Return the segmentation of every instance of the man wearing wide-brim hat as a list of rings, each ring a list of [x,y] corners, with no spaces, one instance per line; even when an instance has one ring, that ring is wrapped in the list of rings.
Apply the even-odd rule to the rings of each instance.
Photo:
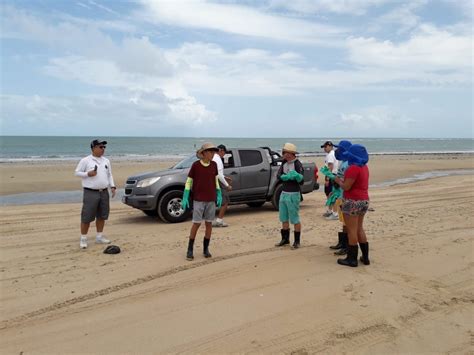
[[[304,182],[304,169],[302,163],[296,158],[297,150],[296,146],[291,143],[285,143],[282,150],[283,162],[277,174],[277,178],[282,184],[282,192],[279,201],[279,219],[282,224],[281,235],[281,241],[276,246],[280,247],[290,243],[290,223],[294,225],[294,238],[293,249],[299,248],[300,244],[301,228],[301,223],[299,214],[301,195],[300,185]]]
[[[217,164],[212,160],[214,155],[219,149],[213,144],[209,142],[202,144],[200,149],[197,150],[196,155],[200,160],[194,162],[188,174],[183,195],[182,204],[182,208],[185,209],[189,207],[189,196],[192,189],[193,195],[193,210],[192,225],[190,233],[186,258],[190,261],[194,259],[193,251],[194,241],[201,224],[204,220],[206,229],[203,244],[203,253],[206,258],[212,257],[209,251],[209,246],[212,230],[212,222],[215,216],[216,206],[220,207],[222,202],[222,196],[218,179],[218,173]]]

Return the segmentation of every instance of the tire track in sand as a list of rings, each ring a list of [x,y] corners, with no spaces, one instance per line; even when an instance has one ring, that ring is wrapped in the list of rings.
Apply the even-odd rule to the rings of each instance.
[[[182,265],[157,273],[137,278],[131,281],[125,282],[112,286],[91,292],[87,294],[69,299],[65,301],[55,303],[49,306],[9,319],[5,320],[0,323],[0,330],[7,329],[19,325],[24,322],[33,318],[71,306],[80,303],[104,296],[132,287],[185,271],[204,266],[214,263],[251,255],[270,252],[281,251],[282,249],[276,247],[266,248],[267,249],[254,250],[215,257],[205,260]],[[317,244],[306,244],[305,248],[317,246]]]

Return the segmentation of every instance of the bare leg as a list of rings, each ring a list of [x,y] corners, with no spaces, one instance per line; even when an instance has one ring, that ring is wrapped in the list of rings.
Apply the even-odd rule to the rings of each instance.
[[[294,231],[297,232],[301,232],[301,223],[297,223],[299,224],[295,224],[294,227]]]
[[[289,223],[290,222],[282,222],[282,229],[287,230],[290,228]]]
[[[212,228],[212,222],[207,222],[206,220],[205,225],[205,237],[206,239],[210,239],[211,238]]]
[[[358,244],[358,232],[359,216],[351,216],[345,213],[344,218],[348,234],[349,245],[353,246]]]
[[[228,203],[225,204],[224,204],[220,207],[219,211],[218,216],[219,219],[223,219],[225,214],[228,207]]]
[[[87,235],[89,229],[90,223],[81,223],[80,229],[81,231],[81,235]]]
[[[202,223],[193,223],[191,228],[190,235],[190,239],[194,240],[196,236],[198,230],[201,224]]]
[[[101,219],[96,219],[96,227],[97,233],[102,233],[104,228],[105,222],[105,220]]]
[[[367,239],[364,228],[363,227],[363,223],[365,215],[366,214],[359,216],[358,217],[358,225],[357,234],[358,242],[361,243],[366,243],[367,241]]]

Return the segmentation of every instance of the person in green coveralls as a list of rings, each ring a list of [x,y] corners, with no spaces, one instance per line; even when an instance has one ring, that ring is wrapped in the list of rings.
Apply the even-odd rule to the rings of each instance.
[[[282,182],[283,188],[279,201],[279,219],[282,224],[281,235],[281,241],[276,246],[280,247],[290,243],[290,228],[289,223],[294,224],[294,242],[292,246],[295,250],[300,247],[301,223],[299,214],[301,195],[300,185],[304,182],[304,169],[302,164],[296,157],[297,152],[295,144],[290,143],[286,143],[282,149],[282,153],[284,160],[277,174],[277,179]]]

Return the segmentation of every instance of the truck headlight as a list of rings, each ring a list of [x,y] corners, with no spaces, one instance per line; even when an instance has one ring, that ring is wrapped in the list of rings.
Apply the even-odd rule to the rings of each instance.
[[[136,186],[142,188],[147,187],[157,182],[161,177],[151,177],[153,178],[149,178],[139,181]]]

